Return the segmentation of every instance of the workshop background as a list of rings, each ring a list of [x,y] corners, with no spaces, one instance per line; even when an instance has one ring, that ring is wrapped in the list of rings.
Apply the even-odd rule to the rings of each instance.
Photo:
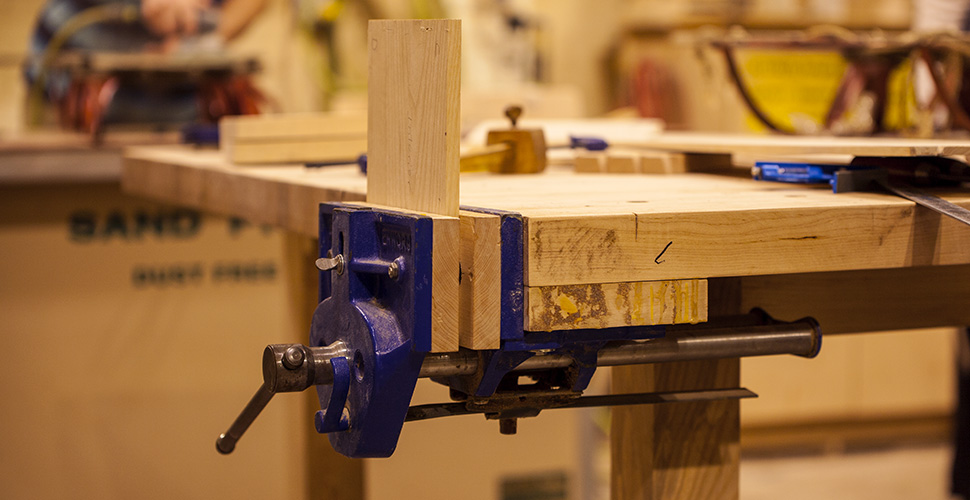
[[[121,193],[117,181],[105,179],[92,183],[0,183],[0,335],[7,347],[0,352],[0,494],[3,498],[308,498],[302,440],[316,438],[298,395],[279,395],[246,436],[246,445],[230,456],[217,455],[211,444],[259,384],[258,357],[264,344],[288,341],[310,318],[301,318],[281,277],[287,273],[285,235],[273,229],[131,198]],[[263,69],[254,77],[272,112],[361,111],[366,105],[366,18],[455,17],[463,19],[462,127],[467,131],[485,119],[498,119],[510,99],[522,103],[530,119],[635,116],[661,118],[670,130],[764,131],[744,108],[728,80],[723,61],[701,43],[704,37],[739,25],[748,30],[789,30],[827,24],[862,30],[905,30],[915,21],[909,0],[699,0],[674,2],[655,0],[380,1],[270,0],[267,8],[227,50],[258,58]],[[807,460],[876,449],[912,449],[915,462],[876,470],[868,487],[882,498],[945,498],[947,449],[954,406],[954,331],[940,330],[830,337],[818,359],[744,359],[741,382],[763,397],[742,403],[742,498],[774,498],[770,483],[791,469],[770,469],[785,459]],[[499,436],[496,423],[473,416],[407,424],[394,457],[366,463],[367,498],[608,499],[608,410],[549,411],[520,423],[517,436]],[[845,66],[836,54],[797,55],[764,52],[743,59],[756,95],[786,123],[801,115],[819,120]],[[26,93],[21,65],[41,0],[0,2],[0,142],[24,134]],[[900,490],[884,470],[927,475],[918,490]],[[422,380],[414,403],[435,402],[447,396],[445,389]],[[609,375],[599,372],[593,386],[606,392]],[[331,18],[318,14],[333,2]]]

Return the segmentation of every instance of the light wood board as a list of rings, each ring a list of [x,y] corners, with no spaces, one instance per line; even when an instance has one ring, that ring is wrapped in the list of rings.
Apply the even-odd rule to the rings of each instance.
[[[842,137],[732,134],[669,132],[649,137],[637,143],[636,147],[690,153],[712,153],[735,154],[743,153],[764,154],[849,154],[857,156],[908,156],[963,155],[970,153],[970,141],[962,140],[861,137]],[[627,148],[634,144],[622,144]]]
[[[460,72],[461,22],[457,20],[371,20],[368,25],[369,53],[368,102],[368,175],[367,195],[369,202],[448,216],[458,216],[458,190],[460,123]]]
[[[273,142],[255,143],[237,143],[225,148],[227,158],[237,164],[324,163],[329,162],[351,162],[367,151],[367,140],[364,136],[356,137],[348,136],[342,137],[283,140]]]
[[[263,142],[271,142],[279,140],[310,139],[318,137],[367,136],[367,116],[363,113],[348,113],[294,113],[236,116],[231,116],[221,119],[219,124],[220,140]]]
[[[363,113],[298,113],[291,114],[236,116],[223,118],[219,123],[220,147],[229,162],[239,164],[328,162],[335,161],[352,161],[367,150],[367,116]]]
[[[501,216],[460,210],[461,259],[460,300],[461,305],[460,322],[460,344],[464,347],[475,349],[500,349],[501,327],[501,220]]]

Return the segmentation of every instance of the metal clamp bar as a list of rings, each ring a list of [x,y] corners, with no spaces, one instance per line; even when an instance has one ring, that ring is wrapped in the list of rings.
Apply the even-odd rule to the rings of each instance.
[[[597,359],[597,366],[610,366],[710,359],[790,354],[811,358],[818,354],[821,344],[821,331],[817,322],[811,317],[791,323],[780,323],[767,325],[712,328],[700,326],[670,328],[666,337],[652,340],[619,342],[600,350]],[[426,356],[419,377],[442,377],[474,374],[478,368],[478,356],[471,350],[458,352],[430,354]],[[528,359],[517,366],[516,371],[532,371],[567,367],[573,363],[573,358],[560,354],[539,354]]]

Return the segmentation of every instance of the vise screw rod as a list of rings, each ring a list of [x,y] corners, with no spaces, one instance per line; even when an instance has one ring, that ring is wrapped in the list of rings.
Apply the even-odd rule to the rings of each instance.
[[[753,326],[717,328],[687,327],[668,328],[668,336],[653,340],[620,342],[603,348],[598,352],[597,366],[610,366],[772,355],[791,354],[811,358],[818,353],[821,342],[821,331],[817,322],[810,317],[796,322]],[[473,351],[427,354],[420,372],[420,377],[442,377],[473,374],[478,370],[479,359]],[[560,354],[539,354],[528,359],[516,367],[515,371],[526,371],[568,367],[573,362],[572,357]]]

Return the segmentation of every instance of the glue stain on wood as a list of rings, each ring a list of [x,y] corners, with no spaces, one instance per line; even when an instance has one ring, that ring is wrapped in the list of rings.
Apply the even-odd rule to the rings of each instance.
[[[567,285],[536,287],[526,287],[527,311],[525,328],[530,331],[544,331],[589,328],[606,328],[622,326],[646,326],[653,325],[702,322],[707,320],[707,280],[684,280]]]

